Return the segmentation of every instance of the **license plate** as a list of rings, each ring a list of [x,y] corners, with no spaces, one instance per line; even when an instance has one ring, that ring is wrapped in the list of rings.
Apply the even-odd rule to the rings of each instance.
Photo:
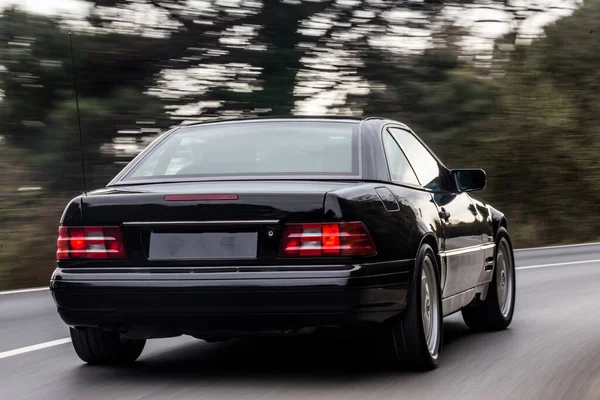
[[[222,259],[255,259],[257,256],[257,232],[227,233],[220,232],[200,233],[152,233],[150,238],[149,255],[149,260],[199,260]]]

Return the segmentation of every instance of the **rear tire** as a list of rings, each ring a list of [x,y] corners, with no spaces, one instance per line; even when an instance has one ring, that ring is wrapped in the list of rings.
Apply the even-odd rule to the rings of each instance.
[[[409,368],[419,370],[431,370],[437,368],[442,344],[443,326],[442,304],[437,263],[435,254],[429,245],[423,244],[418,253],[415,265],[415,273],[406,310],[386,328],[384,335],[388,355],[392,356],[393,363],[397,365],[406,364]]]
[[[505,228],[501,227],[498,232],[496,240],[494,275],[489,287],[486,299],[480,303],[462,308],[462,315],[464,320],[468,327],[476,331],[496,331],[505,329],[510,325],[514,313],[516,288],[514,262],[514,257],[512,248],[508,234]]]
[[[133,363],[141,354],[144,348],[146,339],[127,339],[122,337],[118,332],[104,331],[98,328],[70,328],[70,333],[74,349],[81,360],[87,363],[95,365],[123,365]]]

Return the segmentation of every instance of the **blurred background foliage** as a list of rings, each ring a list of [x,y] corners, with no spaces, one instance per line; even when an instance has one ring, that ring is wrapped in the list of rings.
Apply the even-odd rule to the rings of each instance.
[[[157,134],[180,121],[258,115],[320,114],[386,116],[405,122],[430,144],[449,167],[483,167],[489,175],[489,186],[480,196],[508,214],[510,230],[518,247],[600,240],[600,214],[595,209],[600,193],[600,0],[445,0],[99,0],[86,2],[85,13],[40,14],[5,5],[0,15],[0,288],[47,285],[53,266],[57,225],[65,203],[82,190],[79,145],[67,32],[73,32],[89,188],[103,187],[115,173]],[[529,28],[550,14],[556,16],[537,32]]]

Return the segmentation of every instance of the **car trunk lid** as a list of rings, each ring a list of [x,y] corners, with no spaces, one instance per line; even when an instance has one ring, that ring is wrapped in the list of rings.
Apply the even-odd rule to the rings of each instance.
[[[321,181],[237,181],[233,182],[215,182],[175,183],[123,186],[113,187],[92,192],[82,198],[84,225],[97,226],[122,226],[130,263],[172,265],[201,264],[248,264],[270,262],[276,260],[282,224],[292,222],[318,222],[324,219],[323,206],[325,197],[328,192],[357,183],[353,182]]]

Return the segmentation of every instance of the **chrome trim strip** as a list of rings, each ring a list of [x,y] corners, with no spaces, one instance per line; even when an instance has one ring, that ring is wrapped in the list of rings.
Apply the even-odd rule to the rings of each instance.
[[[179,226],[208,225],[267,225],[278,224],[280,220],[226,220],[224,221],[157,221],[155,222],[151,221],[147,221],[123,222],[123,225],[128,226]]]
[[[486,243],[481,246],[482,250],[493,249],[496,247],[495,243]]]
[[[351,264],[345,265],[337,264],[326,265],[256,265],[234,266],[207,265],[199,266],[186,266],[180,267],[170,266],[154,267],[156,266],[142,267],[106,267],[102,268],[94,267],[84,267],[62,268],[62,272],[81,275],[95,273],[129,273],[133,272],[138,273],[149,273],[156,274],[160,273],[171,274],[188,274],[192,272],[199,274],[219,274],[230,273],[239,274],[243,272],[257,273],[264,272],[315,272],[319,273],[342,272],[355,271],[361,269],[360,265]],[[230,259],[225,259],[215,260],[178,260],[187,262],[194,261],[230,261]],[[397,273],[408,273],[405,271],[401,271]],[[263,271],[256,271],[258,269]]]
[[[473,252],[482,251],[495,248],[495,243],[484,244],[475,246],[471,246],[452,250],[439,252],[440,257],[447,257],[465,254]]]

